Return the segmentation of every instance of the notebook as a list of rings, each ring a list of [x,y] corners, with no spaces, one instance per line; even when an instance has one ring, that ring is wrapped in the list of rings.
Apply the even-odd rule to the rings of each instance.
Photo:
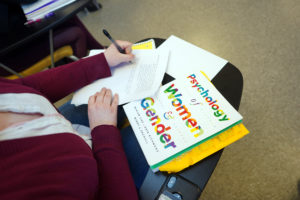
[[[77,0],[39,0],[34,3],[30,4],[23,4],[21,5],[25,15],[27,19],[27,21],[34,21],[50,16],[50,13],[71,3]]]

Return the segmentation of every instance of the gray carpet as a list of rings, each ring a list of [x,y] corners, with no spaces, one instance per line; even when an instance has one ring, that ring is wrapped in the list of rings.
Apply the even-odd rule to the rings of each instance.
[[[174,0],[170,1],[154,0],[102,0],[103,9],[87,15],[81,12],[80,17],[94,36],[102,43],[106,45],[110,43],[100,31],[104,28],[108,29],[115,38],[134,42],[147,37],[157,37],[166,38],[173,34],[219,56],[228,60],[239,68],[244,77],[244,90],[239,112],[244,116],[244,123],[251,132],[248,136],[226,148],[216,169],[202,195],[201,199],[212,200],[253,199],[294,200],[299,199],[300,163],[300,135],[299,131],[300,109],[300,92],[299,88],[300,66],[300,2],[295,0],[275,0],[271,1],[251,0],[214,1],[194,0]]]

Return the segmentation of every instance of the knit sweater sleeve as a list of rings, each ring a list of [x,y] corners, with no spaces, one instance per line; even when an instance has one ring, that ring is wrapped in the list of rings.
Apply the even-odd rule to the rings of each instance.
[[[93,152],[98,164],[99,180],[99,199],[128,199],[133,200],[138,198],[137,192],[129,168],[125,153],[124,152],[121,140],[121,136],[119,131],[116,127],[109,125],[103,125],[95,127],[92,131]]]
[[[111,75],[110,69],[103,53],[74,62],[48,70],[23,78],[14,80],[16,82],[23,85],[31,87],[37,90],[47,97],[51,102],[55,102],[75,91],[84,86],[98,79],[107,77]]]

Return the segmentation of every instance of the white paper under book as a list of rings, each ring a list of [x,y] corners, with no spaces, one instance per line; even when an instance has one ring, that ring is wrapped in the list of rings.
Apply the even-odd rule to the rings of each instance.
[[[145,98],[139,101],[132,102],[124,106],[125,111],[148,163],[152,169],[156,168],[190,149],[228,129],[242,121],[242,117],[227,101],[218,91],[208,79],[200,72],[183,76],[161,87],[157,93],[152,97]]]
[[[171,35],[168,39],[159,46],[158,49],[163,50],[169,50],[170,52],[167,70],[166,72],[174,78],[178,78],[183,75],[187,75],[195,72],[199,70],[204,71],[207,76],[212,80],[216,75],[228,62],[228,61],[213,54],[195,45],[173,35]]]

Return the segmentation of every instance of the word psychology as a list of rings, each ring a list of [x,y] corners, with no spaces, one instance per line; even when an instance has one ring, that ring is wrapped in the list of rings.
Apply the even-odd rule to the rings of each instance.
[[[215,100],[211,97],[209,95],[209,90],[205,90],[203,86],[201,86],[199,82],[196,79],[196,75],[194,74],[191,75],[186,78],[191,79],[190,83],[194,84],[193,85],[192,87],[197,88],[197,90],[199,93],[205,100],[212,109],[214,112],[214,116],[220,119],[218,120],[220,121],[225,121],[230,120],[224,112],[225,111],[221,110],[218,104],[216,104],[217,100]]]

